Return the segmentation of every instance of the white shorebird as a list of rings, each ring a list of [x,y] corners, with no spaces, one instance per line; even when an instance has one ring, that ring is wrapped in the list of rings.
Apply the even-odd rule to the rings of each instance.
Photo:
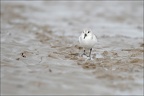
[[[81,55],[86,55],[85,50],[90,50],[89,56],[87,56],[91,58],[91,53],[92,49],[95,45],[97,43],[97,39],[96,35],[93,34],[92,31],[88,30],[84,30],[79,37],[79,41],[81,45],[84,49],[84,53]]]

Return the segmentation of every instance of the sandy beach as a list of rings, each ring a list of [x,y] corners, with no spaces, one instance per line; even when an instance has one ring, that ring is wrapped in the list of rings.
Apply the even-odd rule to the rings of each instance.
[[[135,1],[44,1],[1,1],[1,95],[116,95],[143,95],[143,78],[144,64],[143,55],[144,51],[143,32],[143,0]],[[98,39],[98,42],[93,49],[92,54],[92,61],[80,56],[83,50],[78,41],[78,38],[85,27],[91,29]]]

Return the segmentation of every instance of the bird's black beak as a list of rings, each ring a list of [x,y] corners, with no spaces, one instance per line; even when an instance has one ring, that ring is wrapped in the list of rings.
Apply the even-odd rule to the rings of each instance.
[[[84,34],[84,40],[85,38],[87,35],[88,34]]]

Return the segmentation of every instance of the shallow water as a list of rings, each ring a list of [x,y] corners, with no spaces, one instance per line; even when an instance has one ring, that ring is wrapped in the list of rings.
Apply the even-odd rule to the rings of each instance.
[[[3,95],[6,94],[14,95],[31,94],[37,95],[38,94],[45,94],[79,95],[77,94],[88,95],[92,94],[95,95],[143,95],[143,49],[144,45],[143,40],[143,7],[142,2],[126,1],[121,2],[107,1],[74,1],[76,2],[68,1],[54,1],[2,1],[1,12],[1,91]],[[81,33],[85,28],[89,28],[97,35],[99,43],[93,48],[92,55],[92,60],[89,60],[85,57],[80,57],[80,55],[83,51],[78,42],[78,38]]]

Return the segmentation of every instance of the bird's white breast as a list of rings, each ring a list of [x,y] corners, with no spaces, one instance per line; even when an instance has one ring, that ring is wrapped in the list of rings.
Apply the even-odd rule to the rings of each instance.
[[[84,38],[84,35],[82,33],[80,37],[79,36],[79,41],[82,47],[89,49],[91,48],[96,44],[97,40],[96,36],[94,35],[88,36]]]

